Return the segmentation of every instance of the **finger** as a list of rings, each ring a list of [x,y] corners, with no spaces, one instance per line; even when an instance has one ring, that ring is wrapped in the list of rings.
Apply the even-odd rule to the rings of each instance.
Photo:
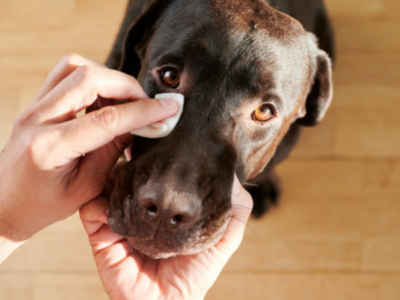
[[[245,229],[253,207],[253,201],[250,195],[240,184],[236,176],[234,185],[238,186],[237,194],[233,196],[232,201],[232,216],[224,236],[221,240],[215,247],[223,254],[227,261],[240,245],[242,241]]]
[[[93,250],[94,255],[95,254],[117,243],[123,242],[127,239],[126,238],[119,235],[111,231],[111,230],[108,225],[104,224],[103,225],[98,231],[97,231],[91,235],[89,235],[89,238],[90,244]]]
[[[116,136],[122,135],[134,130],[173,116],[178,112],[179,106],[175,100],[171,99],[163,99],[163,102],[156,99],[147,99],[115,106],[109,106],[96,111],[77,119],[57,125],[55,128],[59,133],[60,139],[53,142],[51,152],[48,161],[53,163],[58,162],[59,166],[65,166],[72,160],[97,149],[105,145],[114,140]],[[164,106],[163,103],[170,101],[169,107]]]
[[[104,197],[100,197],[89,202],[80,209],[80,216],[83,225],[86,231],[89,236],[90,243],[93,249],[93,252],[96,253],[112,245],[121,241],[125,240],[125,238],[111,231],[107,224],[108,211],[110,204]]]
[[[130,256],[131,248],[127,240],[125,239],[112,243],[106,246],[107,243],[100,247],[96,247],[92,248],[94,256],[98,269],[101,274],[103,270],[107,272],[111,271],[116,273],[127,271],[126,267],[128,267],[129,272],[137,273],[138,269],[137,263],[134,261],[131,262]],[[126,266],[127,259],[130,261],[129,266]],[[107,229],[105,227],[105,231],[108,229],[108,226]]]
[[[96,101],[88,107],[86,109],[85,114],[89,114],[89,113],[100,109],[107,106],[117,104],[116,101],[110,99],[106,99],[99,97],[98,96],[97,101]]]
[[[93,234],[99,230],[104,224],[108,224],[108,212],[110,204],[104,197],[100,197],[93,200],[82,206],[79,212],[82,223],[86,231],[89,236]]]
[[[93,104],[86,108],[85,113],[85,114],[89,114],[89,113],[100,109],[100,106],[98,102],[99,101],[95,101]]]
[[[95,102],[98,96],[108,99],[119,100],[135,100],[148,98],[147,96],[135,78],[121,72],[90,65],[85,65],[78,68],[61,82],[45,96],[36,108],[38,112],[37,123],[49,122],[58,123],[75,118],[76,113],[88,107]]]
[[[39,101],[46,95],[58,84],[65,78],[73,72],[79,67],[84,65],[88,65],[97,66],[102,68],[106,68],[105,66],[97,62],[83,57],[77,54],[70,53],[63,56],[62,58],[57,64],[51,71],[46,78],[39,92],[36,96],[33,102]]]
[[[132,158],[131,150],[132,145],[130,145],[125,149],[124,153],[126,160],[127,161],[129,162]]]
[[[82,196],[74,199],[79,207],[89,199],[96,197],[101,193],[106,197],[110,197],[115,185],[118,172],[126,162],[120,164],[114,168],[115,165],[123,153],[125,148],[131,143],[133,136],[130,133],[117,137],[109,143],[93,152],[87,153],[82,160],[78,175],[76,177],[74,182],[70,184],[69,188]],[[109,177],[109,175],[113,168],[115,169]]]
[[[98,103],[99,108],[102,108],[108,106],[117,104],[118,103],[114,100],[105,98],[99,96],[96,102]],[[133,100],[126,101],[123,103],[135,101],[137,99]],[[145,98],[149,98],[147,97],[142,97]],[[122,104],[121,102],[120,104]]]

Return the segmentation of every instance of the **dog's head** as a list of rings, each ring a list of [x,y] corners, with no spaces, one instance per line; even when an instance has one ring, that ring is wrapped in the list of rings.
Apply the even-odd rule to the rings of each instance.
[[[112,198],[109,219],[110,226],[115,232],[128,237],[134,248],[153,258],[163,258],[175,255],[197,253],[216,243],[222,236],[231,215],[231,191],[235,172],[242,182],[259,174],[271,159],[278,145],[293,122],[299,122],[304,125],[316,125],[323,117],[332,98],[331,67],[330,60],[325,52],[318,49],[315,37],[305,31],[299,22],[271,7],[261,0],[155,0],[146,2],[141,15],[132,25],[126,35],[120,68],[123,72],[136,76],[150,97],[158,93],[178,92],[185,96],[185,108],[180,121],[171,135],[163,139],[153,140],[136,137],[132,147],[132,160],[121,170]]]

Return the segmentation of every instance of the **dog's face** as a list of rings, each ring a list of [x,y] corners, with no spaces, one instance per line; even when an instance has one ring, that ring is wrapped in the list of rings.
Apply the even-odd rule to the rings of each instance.
[[[180,121],[171,135],[163,139],[153,140],[136,137],[132,147],[132,159],[122,170],[112,197],[109,221],[112,230],[127,237],[135,249],[153,258],[164,258],[176,255],[197,253],[215,244],[222,236],[231,215],[231,191],[235,172],[242,182],[259,174],[271,159],[278,145],[293,122],[316,123],[323,117],[331,98],[330,61],[324,52],[318,50],[314,38],[306,32],[297,21],[273,9],[262,1],[242,0],[238,1],[216,0],[169,1],[155,1],[146,7],[142,16],[130,29],[125,42],[125,51],[121,66],[122,71],[136,76],[150,97],[158,93],[177,92],[185,95],[185,107]]]

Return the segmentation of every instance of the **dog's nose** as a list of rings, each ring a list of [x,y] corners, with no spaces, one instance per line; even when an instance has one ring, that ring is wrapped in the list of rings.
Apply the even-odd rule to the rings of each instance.
[[[139,206],[143,209],[147,219],[152,222],[157,224],[161,221],[160,227],[161,226],[168,228],[177,228],[184,225],[188,225],[194,223],[198,218],[200,214],[201,206],[200,200],[188,193],[170,193],[170,195],[161,195],[157,196],[151,193],[139,200]]]

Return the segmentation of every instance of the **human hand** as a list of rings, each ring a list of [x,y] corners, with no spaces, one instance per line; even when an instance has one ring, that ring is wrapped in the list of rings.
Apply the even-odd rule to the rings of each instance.
[[[69,54],[64,57],[49,74],[35,99],[16,120],[11,137],[0,159],[0,264],[4,256],[1,247],[5,240],[21,243],[40,230],[53,223],[72,215],[85,203],[100,195],[112,168],[125,148],[129,145],[133,137],[129,132],[133,130],[170,117],[177,113],[179,106],[174,100],[164,100],[164,105],[160,100],[150,100],[136,80],[132,77],[117,71],[111,70],[100,64],[89,60],[75,54]],[[98,98],[109,104],[114,100],[128,100],[127,104],[104,107],[76,119],[76,114],[95,103]]]
[[[111,300],[152,299],[187,299],[194,300],[203,299],[218,277],[224,266],[239,246],[243,238],[244,230],[253,206],[253,202],[248,192],[244,190],[235,176],[232,201],[232,217],[223,238],[212,248],[196,255],[172,257],[164,260],[152,260],[132,250],[127,240],[111,231],[107,224],[108,209],[110,204],[107,199],[100,197],[88,203],[80,209],[81,219],[88,235],[97,267],[104,287]]]

